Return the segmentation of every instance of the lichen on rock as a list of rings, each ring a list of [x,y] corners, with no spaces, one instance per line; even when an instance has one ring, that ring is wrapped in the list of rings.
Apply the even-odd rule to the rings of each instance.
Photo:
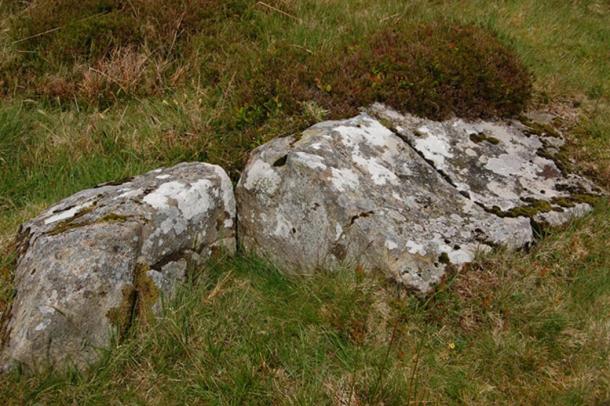
[[[368,114],[362,114],[352,119],[320,123],[303,132],[300,136],[276,139],[254,150],[236,190],[239,214],[238,231],[244,249],[266,257],[283,268],[295,272],[309,272],[346,263],[361,264],[371,270],[377,270],[421,294],[429,293],[445,274],[448,267],[472,261],[477,252],[490,250],[493,245],[507,245],[514,248],[529,244],[533,238],[528,217],[502,218],[488,213],[469,199],[463,196],[405,141]],[[439,143],[436,158],[440,163],[447,153]],[[283,165],[272,165],[280,159]]]
[[[367,110],[373,115],[381,118],[393,128],[399,136],[434,166],[453,185],[463,194],[485,209],[503,217],[527,216],[547,224],[558,225],[587,211],[587,203],[577,200],[576,195],[596,196],[603,192],[592,183],[579,175],[566,173],[554,157],[564,143],[558,133],[548,125],[538,125],[530,120],[525,121],[527,125],[518,120],[502,121],[467,121],[457,118],[440,122],[424,119],[408,114],[401,114],[381,104],[375,104]],[[559,200],[569,200],[580,205],[558,205]]]
[[[590,198],[601,192],[592,183],[577,175],[564,173],[550,156],[563,144],[549,130],[538,136],[519,122],[467,121],[456,119],[440,122],[399,113],[380,104],[375,104],[353,119],[319,123],[300,134],[273,140],[253,151],[236,190],[239,215],[238,231],[243,249],[266,257],[287,271],[310,272],[343,264],[358,264],[372,271],[378,271],[421,295],[431,292],[449,270],[471,261],[478,252],[485,252],[496,246],[518,248],[532,244],[534,231],[541,224],[559,225],[590,210]]]
[[[170,168],[156,170],[121,184],[108,184],[80,192],[62,201],[21,227],[18,239],[18,255],[15,277],[16,295],[6,319],[1,364],[7,367],[17,364],[36,369],[46,366],[64,367],[70,364],[82,367],[97,359],[99,348],[107,347],[113,334],[125,335],[136,316],[146,320],[160,309],[161,300],[172,296],[178,284],[185,279],[188,269],[202,265],[216,247],[221,246],[229,252],[235,251],[235,204],[231,182],[225,172],[218,166],[200,163],[186,163]]]

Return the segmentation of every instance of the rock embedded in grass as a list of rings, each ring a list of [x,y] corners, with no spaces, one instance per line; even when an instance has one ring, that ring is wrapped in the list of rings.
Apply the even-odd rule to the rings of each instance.
[[[221,167],[203,163],[185,163],[171,168],[155,170],[121,184],[108,184],[80,192],[64,200],[21,227],[18,239],[18,256],[15,277],[16,294],[3,329],[2,366],[6,368],[19,363],[32,370],[48,366],[61,368],[71,364],[81,368],[98,358],[98,349],[109,346],[113,333],[125,334],[136,316],[144,318],[159,311],[162,297],[171,297],[180,281],[184,280],[190,268],[200,265],[217,250],[235,251],[235,204],[231,181]]]
[[[296,272],[310,272],[320,268],[331,268],[344,263],[363,265],[367,269],[380,271],[401,284],[422,294],[429,293],[441,280],[451,266],[467,263],[480,251],[487,251],[497,244],[516,248],[529,244],[533,239],[530,221],[527,217],[503,218],[488,213],[452,186],[404,140],[366,113],[348,120],[320,123],[303,132],[301,136],[276,139],[254,151],[237,187],[236,194],[239,214],[238,231],[244,249],[266,257],[284,269]]]
[[[311,272],[344,264],[360,265],[369,270],[381,272],[398,283],[423,295],[430,293],[449,271],[473,260],[477,252],[485,252],[496,246],[515,248],[526,246],[533,241],[532,223],[560,224],[590,210],[570,189],[596,194],[594,186],[580,177],[561,173],[552,160],[541,155],[547,142],[534,135],[527,135],[524,126],[513,123],[454,120],[439,122],[403,115],[378,104],[353,119],[319,123],[297,136],[276,139],[254,150],[236,189],[239,240],[245,250],[266,257],[281,268],[293,272]],[[547,144],[557,147],[557,140],[549,140]]]

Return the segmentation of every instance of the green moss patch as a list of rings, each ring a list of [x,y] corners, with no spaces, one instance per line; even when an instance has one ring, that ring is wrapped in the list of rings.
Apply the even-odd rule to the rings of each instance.
[[[119,306],[108,311],[106,316],[118,330],[119,337],[125,338],[136,319],[140,322],[145,324],[149,322],[152,315],[152,307],[158,301],[160,294],[158,289],[154,282],[148,275],[149,265],[138,263],[134,270],[133,283],[124,287],[122,291],[123,297]]]
[[[106,316],[115,327],[116,328],[120,338],[126,337],[132,324],[135,306],[137,301],[137,291],[133,286],[129,285],[122,289],[122,300],[118,306],[109,310],[106,315]]]
[[[500,217],[510,217],[512,218],[521,216],[531,218],[538,214],[554,211],[562,211],[562,208],[571,208],[576,206],[576,204],[588,204],[593,207],[600,202],[600,196],[584,193],[575,193],[569,196],[552,198],[549,202],[545,200],[529,199],[525,200],[527,204],[519,207],[516,207],[506,211],[501,210],[498,205],[486,210]]]
[[[494,145],[496,145],[500,143],[500,141],[496,138],[492,136],[488,135],[484,133],[479,133],[475,134],[471,134],[470,136],[470,140],[476,143],[480,143],[484,141],[488,142]]]
[[[500,217],[510,217],[512,218],[521,216],[531,218],[537,214],[549,212],[554,210],[553,205],[549,202],[544,200],[540,200],[530,199],[526,205],[521,206],[513,208],[509,210],[503,211],[498,206],[494,206],[490,209],[486,210]]]
[[[519,119],[522,123],[528,127],[526,134],[531,134],[536,135],[541,137],[548,136],[552,137],[561,138],[561,136],[558,132],[552,125],[535,122],[531,120],[524,116],[521,116]]]
[[[80,211],[73,217],[58,223],[55,227],[46,233],[48,235],[57,235],[70,230],[95,224],[108,223],[125,223],[131,216],[119,215],[114,213],[110,213],[96,220],[90,221],[76,221],[80,218],[87,214],[92,212],[97,207],[94,205]]]
[[[52,236],[60,234],[72,229],[84,226],[91,223],[84,222],[86,223],[78,222],[77,220],[96,209],[96,204],[94,204],[89,207],[83,209],[79,211],[72,217],[66,220],[60,222],[52,229],[45,234]]]
[[[158,300],[160,296],[159,290],[148,274],[150,270],[149,266],[145,264],[137,264],[134,275],[134,284],[137,295],[137,301],[135,309],[139,321],[147,323],[152,315],[152,307]]]

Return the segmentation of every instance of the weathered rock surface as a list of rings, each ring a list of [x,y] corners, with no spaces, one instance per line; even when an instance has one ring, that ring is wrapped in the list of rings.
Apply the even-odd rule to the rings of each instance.
[[[572,174],[563,173],[552,157],[563,144],[562,139],[546,133],[534,134],[530,128],[517,121],[507,123],[483,121],[469,122],[459,119],[437,122],[406,114],[401,114],[377,103],[368,110],[391,128],[440,172],[460,192],[479,205],[501,216],[530,215],[538,222],[558,225],[589,211],[591,207],[580,200],[584,196],[596,194],[602,192],[583,177]]]
[[[476,252],[501,244],[519,248],[533,240],[529,218],[501,218],[487,212],[457,191],[413,149],[397,135],[366,114],[362,114],[350,120],[320,123],[305,131],[301,136],[276,139],[254,151],[237,187],[238,214],[238,230],[243,248],[268,258],[285,269],[302,272],[335,266],[343,262],[359,264],[385,273],[400,283],[421,293],[427,293],[441,280],[449,264],[462,264],[472,260]]]
[[[21,228],[18,240],[18,258],[15,276],[16,295],[3,330],[4,349],[0,365],[8,366],[19,363],[34,369],[47,365],[59,367],[71,363],[82,367],[97,358],[97,348],[108,346],[114,329],[122,334],[136,316],[158,309],[161,298],[173,295],[178,282],[184,279],[190,267],[199,265],[217,248],[235,251],[235,204],[231,182],[225,172],[218,166],[199,163],[190,163],[150,172],[119,185],[105,185],[78,193],[64,200]]]
[[[452,266],[459,266],[472,260],[478,251],[486,251],[494,246],[521,247],[533,242],[532,220],[556,225],[589,211],[591,206],[578,200],[573,193],[596,193],[595,186],[575,175],[564,175],[552,160],[540,155],[560,146],[562,140],[528,134],[524,125],[489,122],[468,123],[461,120],[436,122],[399,114],[380,105],[374,105],[367,112],[349,120],[316,124],[298,136],[276,139],[253,152],[236,190],[240,242],[244,249],[261,255],[289,271],[308,272],[345,263],[363,265],[366,269],[382,272],[401,284],[422,294],[430,292]]]

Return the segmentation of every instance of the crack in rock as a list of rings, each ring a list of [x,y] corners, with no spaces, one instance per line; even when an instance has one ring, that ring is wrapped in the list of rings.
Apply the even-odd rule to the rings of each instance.
[[[488,212],[503,217],[530,217],[539,224],[560,225],[591,210],[591,202],[603,192],[587,179],[574,174],[564,173],[562,167],[554,157],[556,152],[564,143],[558,133],[548,130],[543,133],[536,131],[520,122],[513,120],[507,122],[481,121],[468,122],[461,119],[455,119],[439,122],[397,112],[381,104],[376,103],[368,109],[369,113],[386,123],[459,191]]]

